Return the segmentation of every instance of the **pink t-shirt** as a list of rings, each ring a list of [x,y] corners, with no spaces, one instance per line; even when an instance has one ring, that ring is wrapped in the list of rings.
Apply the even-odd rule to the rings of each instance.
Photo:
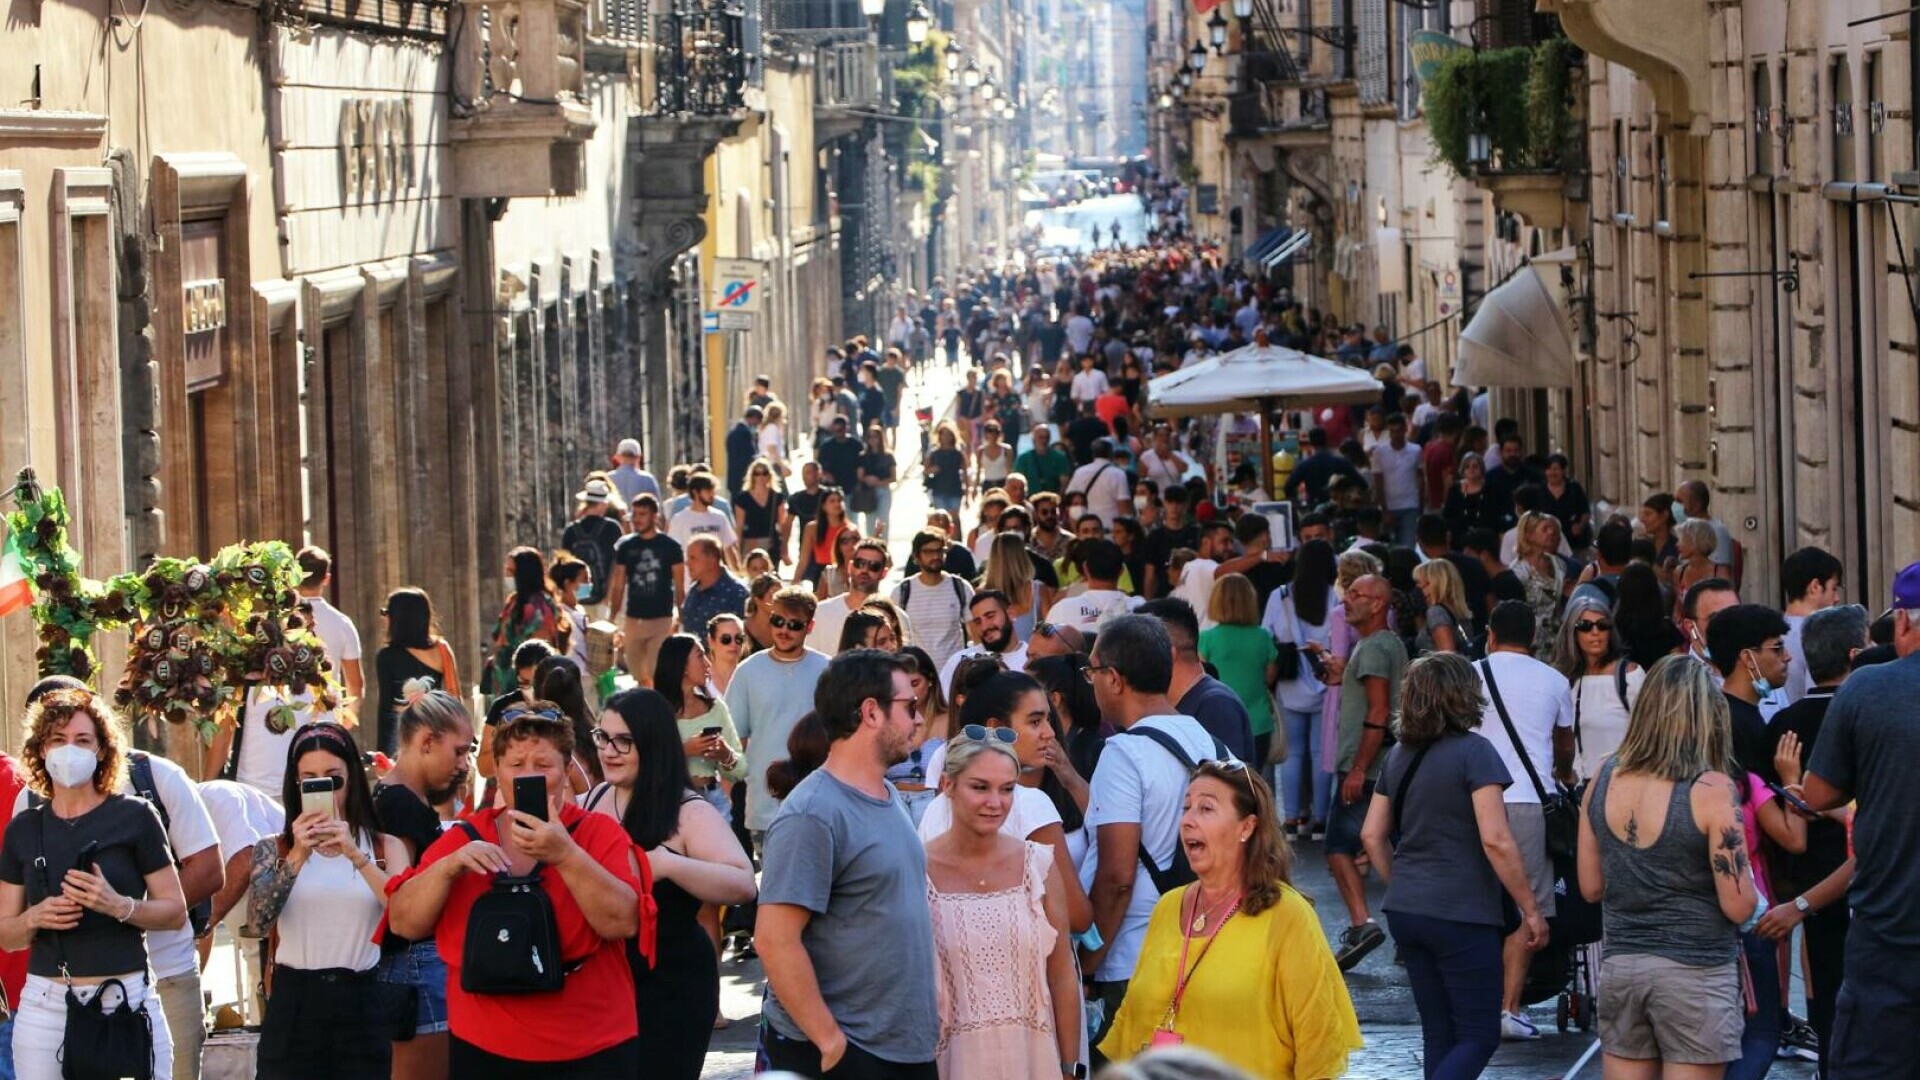
[[[1747,776],[1748,796],[1742,805],[1743,824],[1749,855],[1753,865],[1756,891],[1771,904],[1771,899],[1766,883],[1767,876],[1763,861],[1763,835],[1758,820],[1758,814],[1761,807],[1775,798],[1774,793],[1758,775],[1749,772]]]

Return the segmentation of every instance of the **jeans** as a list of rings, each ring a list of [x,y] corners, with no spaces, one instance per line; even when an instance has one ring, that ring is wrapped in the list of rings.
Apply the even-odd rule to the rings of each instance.
[[[1759,1080],[1769,1072],[1782,1038],[1782,1012],[1780,972],[1776,943],[1751,933],[1742,933],[1739,940],[1747,963],[1749,977],[1748,988],[1758,1008],[1746,1016],[1741,1059],[1728,1065],[1724,1080]]]
[[[820,1051],[809,1040],[784,1037],[763,1019],[759,1056],[767,1071],[787,1071],[801,1076],[850,1080],[939,1080],[936,1062],[900,1063],[886,1061],[849,1042],[841,1059],[831,1070],[823,1071],[820,1066]]]
[[[929,502],[932,507],[947,511],[950,515],[955,515],[957,525],[962,499],[962,495],[933,492],[929,494]]]
[[[1836,1005],[1830,1075],[1835,1080],[1911,1080],[1914,1060],[1920,1060],[1920,958],[1913,949],[1883,942],[1862,920],[1855,920],[1849,932],[1845,958],[1845,974]]]
[[[893,492],[891,487],[882,485],[871,489],[875,497],[875,510],[862,512],[858,515],[862,534],[866,536],[878,536],[884,534],[890,515]]]
[[[15,1080],[16,1076],[14,1066],[12,1044],[13,1021],[10,1017],[0,1023],[0,1080]]]
[[[199,974],[196,970],[157,979],[155,988],[160,998],[174,1044],[172,1080],[199,1080],[201,1073],[202,1051],[206,1036],[204,1005]]]
[[[1389,509],[1384,512],[1384,530],[1391,539],[1392,543],[1399,546],[1413,546],[1416,539],[1416,525],[1421,512],[1418,506],[1410,508],[1400,509]]]
[[[1282,767],[1283,788],[1288,805],[1287,816],[1291,818],[1309,817],[1315,821],[1326,821],[1331,789],[1325,778],[1330,774],[1321,773],[1313,765],[1317,749],[1314,740],[1320,718],[1320,710],[1302,712],[1282,708],[1282,721],[1286,735],[1288,756]]]
[[[65,1042],[66,988],[59,980],[28,975],[12,1025],[12,1046],[16,1075],[22,1080],[61,1080],[64,1070],[59,1056]],[[130,1003],[145,1010],[152,1032],[154,1077],[172,1076],[172,1041],[158,994],[150,992],[144,974],[121,977]],[[75,992],[84,1001],[91,1000],[98,987],[77,985]],[[115,996],[108,996],[107,1002],[112,1005]]]
[[[1501,1042],[1500,1019],[1503,979],[1501,940],[1498,927],[1388,910],[1386,920],[1405,964],[1422,1027],[1424,1047],[1423,1064],[1425,1080],[1468,1080],[1480,1076]]]

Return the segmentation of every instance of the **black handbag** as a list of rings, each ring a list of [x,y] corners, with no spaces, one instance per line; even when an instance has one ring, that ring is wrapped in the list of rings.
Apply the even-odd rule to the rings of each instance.
[[[1301,669],[1301,650],[1298,640],[1282,642],[1275,638],[1277,654],[1275,662],[1278,682],[1290,682],[1299,678]],[[1297,619],[1293,619],[1289,608],[1290,620],[1293,635],[1297,640],[1298,634]],[[1290,594],[1290,586],[1281,586],[1282,599],[1284,603]]]
[[[1504,726],[1510,742],[1540,801],[1543,816],[1547,853],[1556,866],[1576,861],[1579,829],[1579,804],[1576,798],[1556,786],[1550,793],[1538,775],[1511,719],[1491,670],[1489,659],[1478,663],[1488,690],[1490,698]]]
[[[108,979],[98,985],[91,1000],[82,1001],[70,980],[62,939],[64,932],[49,932],[60,957],[62,978],[66,981],[64,1034],[60,1055],[63,1080],[153,1080],[153,1034],[146,1008],[131,1006],[126,986],[118,979]],[[48,804],[40,805],[38,821],[40,852],[33,862],[48,896],[54,895],[47,867],[45,817],[52,812]],[[107,1009],[109,991],[118,990],[119,1008]]]

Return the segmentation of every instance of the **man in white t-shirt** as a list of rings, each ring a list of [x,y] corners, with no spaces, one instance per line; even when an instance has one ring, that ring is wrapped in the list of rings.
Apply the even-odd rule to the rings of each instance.
[[[927,528],[914,536],[912,550],[918,572],[895,587],[891,598],[905,610],[914,629],[916,643],[928,653],[937,670],[944,667],[949,657],[966,645],[964,629],[973,592],[972,586],[963,579],[947,573],[944,569],[947,552],[947,536],[939,531]]]
[[[1543,917],[1554,915],[1554,870],[1548,855],[1540,791],[1554,792],[1557,777],[1570,779],[1574,756],[1573,713],[1569,682],[1563,674],[1530,655],[1536,621],[1532,609],[1524,601],[1507,600],[1494,607],[1488,620],[1487,658],[1474,666],[1488,692],[1478,733],[1494,746],[1513,781],[1504,791],[1510,827]],[[1511,1039],[1533,1039],[1539,1034],[1520,1003],[1531,956],[1524,928],[1507,938],[1503,948],[1504,982],[1502,1036]],[[1508,723],[1519,737],[1517,747],[1508,732]]]
[[[262,979],[262,941],[239,936],[246,919],[246,900],[250,890],[251,861],[254,847],[261,840],[278,834],[285,825],[285,813],[277,800],[245,784],[227,779],[200,783],[197,790],[213,822],[226,880],[213,899],[210,925],[225,925],[231,934],[242,963],[241,1005],[245,1024],[259,1024],[263,1016]],[[211,951],[212,935],[201,938],[203,965]]]
[[[1099,517],[1105,528],[1111,529],[1114,519],[1131,514],[1131,489],[1126,472],[1112,462],[1113,446],[1109,439],[1101,438],[1093,441],[1091,461],[1077,468],[1069,480],[1064,494],[1082,493],[1086,496],[1088,511]]]
[[[1188,471],[1192,466],[1190,459],[1176,450],[1173,445],[1171,428],[1164,422],[1153,427],[1151,446],[1140,455],[1140,478],[1153,480],[1162,491],[1182,483]]]
[[[1078,310],[1067,319],[1065,326],[1068,344],[1074,355],[1078,356],[1087,352],[1090,348],[1095,326],[1092,320],[1084,310]]]
[[[1098,632],[1103,621],[1110,617],[1127,613],[1139,603],[1138,598],[1128,596],[1117,588],[1118,579],[1124,568],[1124,557],[1118,546],[1108,539],[1090,541],[1084,546],[1085,591],[1076,596],[1061,599],[1047,612],[1046,621],[1057,626],[1071,626],[1090,636]]]
[[[310,545],[301,549],[296,556],[305,576],[297,591],[310,608],[314,632],[320,639],[340,678],[345,694],[340,706],[355,712],[363,690],[362,650],[357,628],[351,619],[325,599],[325,591],[331,584],[332,559],[329,553],[316,546]]]
[[[942,693],[950,700],[954,675],[963,659],[984,655],[998,656],[1010,671],[1023,672],[1028,656],[1026,643],[1019,640],[1009,614],[1009,600],[1005,594],[996,589],[984,589],[974,594],[969,604],[969,622],[976,643],[954,653],[938,671]]]
[[[1104,1036],[1132,979],[1152,911],[1161,895],[1154,878],[1172,868],[1180,836],[1179,821],[1191,770],[1166,744],[1178,745],[1189,762],[1233,759],[1195,719],[1178,714],[1167,696],[1173,673],[1172,643],[1162,622],[1149,616],[1129,615],[1112,620],[1096,640],[1089,670],[1100,713],[1125,733],[1111,737],[1091,781],[1086,823],[1095,840],[1084,875],[1091,874],[1090,897],[1102,948],[1083,952],[1082,970],[1090,975],[1104,1011],[1094,1043]],[[1140,859],[1142,849],[1155,866],[1151,871]]]
[[[729,565],[737,565],[737,533],[730,513],[719,510],[715,505],[717,482],[712,473],[698,472],[688,478],[688,507],[672,515],[667,534],[684,547],[697,535],[710,535],[718,541]]]
[[[1106,374],[1095,366],[1095,358],[1092,354],[1083,352],[1079,359],[1079,369],[1072,379],[1070,389],[1070,397],[1077,405],[1093,402],[1108,390],[1108,380]]]
[[[890,569],[890,556],[883,541],[869,538],[861,540],[852,555],[849,566],[848,591],[820,602],[806,639],[807,647],[831,657],[838,652],[840,638],[849,614],[858,609],[879,592],[879,584]]]
[[[1415,540],[1415,527],[1420,512],[1423,472],[1421,446],[1408,440],[1408,424],[1405,415],[1396,412],[1387,418],[1387,438],[1373,446],[1370,452],[1375,491],[1381,503],[1389,536],[1395,545],[1412,546]]]

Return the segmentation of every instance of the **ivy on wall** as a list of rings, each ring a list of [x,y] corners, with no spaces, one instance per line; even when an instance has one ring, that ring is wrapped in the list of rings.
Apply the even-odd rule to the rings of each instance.
[[[1423,92],[1423,110],[1438,162],[1460,177],[1471,178],[1477,170],[1468,160],[1468,134],[1477,130],[1489,136],[1494,158],[1487,166],[1501,171],[1556,170],[1566,162],[1573,141],[1572,110],[1573,69],[1584,57],[1580,50],[1565,38],[1551,38],[1535,46],[1460,52],[1442,60]]]
[[[323,647],[300,608],[296,588],[304,576],[291,548],[279,541],[229,545],[207,562],[160,557],[145,569],[98,581],[80,576],[81,555],[68,544],[69,511],[59,488],[39,486],[32,469],[21,470],[14,492],[16,509],[6,516],[7,529],[15,536],[35,598],[31,610],[41,640],[35,656],[40,675],[69,675],[91,683],[100,670],[93,642],[100,632],[127,627],[132,633],[126,673],[114,694],[115,704],[133,720],[154,718],[193,726],[202,740],[210,740],[222,715],[240,705],[249,686],[259,684],[312,693],[316,711],[331,710],[338,703],[338,687]],[[286,701],[269,711],[268,727],[283,732],[295,719],[294,705]]]

